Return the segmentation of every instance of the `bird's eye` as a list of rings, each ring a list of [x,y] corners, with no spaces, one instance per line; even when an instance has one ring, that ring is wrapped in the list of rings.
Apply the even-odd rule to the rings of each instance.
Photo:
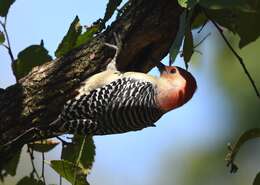
[[[174,68],[173,67],[170,71],[171,75],[172,74],[176,73],[176,69]]]

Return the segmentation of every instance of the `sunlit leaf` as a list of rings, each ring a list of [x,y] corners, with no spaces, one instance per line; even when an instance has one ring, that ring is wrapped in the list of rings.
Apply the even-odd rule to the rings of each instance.
[[[260,171],[256,176],[254,180],[253,185],[260,185]]]
[[[195,6],[196,3],[197,5],[197,0],[178,0],[179,5],[184,8],[191,8]]]
[[[90,169],[92,166],[94,162],[95,156],[95,146],[94,142],[93,137],[90,136],[86,138],[85,144],[82,155],[80,162],[85,169]]]
[[[95,147],[94,143],[93,138],[89,136],[89,137],[86,138],[85,144],[82,151],[82,155],[79,162],[81,164],[79,164],[84,170],[86,174],[88,173],[92,166],[94,161],[95,153]],[[80,150],[82,144],[84,139],[84,136],[75,135],[72,140],[72,143],[65,145],[62,151],[62,155],[61,158],[67,161],[69,161],[73,163],[75,163],[78,157]]]
[[[0,31],[0,44],[4,43],[5,42],[5,38],[4,33]]]
[[[56,147],[59,143],[59,142],[51,140],[45,140],[41,141],[37,141],[33,143],[28,144],[28,146],[34,150],[34,151],[41,152],[47,152],[51,150]]]
[[[178,0],[178,4],[182,7],[187,8],[187,1],[189,0]]]
[[[23,178],[15,185],[44,185],[44,182],[39,180],[37,180],[32,177],[27,177],[27,176]]]
[[[0,16],[5,17],[8,13],[10,6],[16,1],[14,0],[0,0]]]
[[[87,30],[85,32],[78,36],[76,43],[76,46],[74,47],[77,47],[87,42],[92,38],[94,37],[92,36],[98,32],[100,28],[99,29],[99,25],[94,25],[89,28],[87,28]]]
[[[52,60],[52,58],[49,54],[48,56],[48,51],[44,48],[42,44],[40,45],[32,45],[28,47],[19,53],[18,56],[17,60],[15,62],[15,74],[16,74],[18,79],[22,78],[23,77],[29,73],[32,69],[34,67],[45,63]]]
[[[64,56],[65,54],[74,48],[77,42],[77,40],[82,31],[82,25],[81,27],[80,22],[78,17],[77,15],[71,24],[68,31],[59,45],[56,51],[55,52],[55,56],[58,57]]]
[[[75,180],[75,174],[76,176],[76,183],[74,184],[81,185],[87,185],[89,184],[86,179],[86,175],[83,172],[82,168],[78,167],[76,167],[74,163],[68,161],[62,160],[53,160],[50,165],[56,172],[71,183],[73,184]]]
[[[111,18],[114,13],[114,12],[119,5],[121,4],[122,0],[109,0],[107,4],[106,10],[103,20],[104,25],[110,18]]]

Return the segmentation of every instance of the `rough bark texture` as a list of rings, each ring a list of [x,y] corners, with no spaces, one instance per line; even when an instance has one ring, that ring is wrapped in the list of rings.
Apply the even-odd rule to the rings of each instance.
[[[121,35],[123,43],[123,49],[119,55],[117,62],[118,68],[123,71],[140,71],[147,72],[155,65],[155,61],[159,61],[166,56],[170,46],[176,35],[179,23],[179,17],[182,11],[176,0],[132,0],[129,8],[125,11],[121,17],[102,33],[98,35],[88,43],[83,46],[72,51],[65,56],[35,68],[25,77],[19,81],[19,83],[9,87],[4,92],[0,92],[0,143],[1,145],[16,137],[28,129],[37,125],[47,125],[56,119],[62,108],[65,101],[71,98],[75,95],[75,90],[79,87],[81,82],[92,75],[104,69],[114,54],[113,50],[104,46],[104,42],[113,43],[113,32]]]

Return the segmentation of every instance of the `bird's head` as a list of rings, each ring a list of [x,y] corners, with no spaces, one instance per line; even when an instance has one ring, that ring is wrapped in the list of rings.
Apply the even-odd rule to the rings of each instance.
[[[164,111],[168,111],[181,106],[190,100],[195,92],[197,88],[197,84],[195,79],[192,75],[192,74],[187,71],[186,70],[179,67],[173,66],[166,66],[161,63],[156,67],[158,67],[160,72],[160,76],[158,86],[158,96],[157,102],[158,100],[159,105]]]

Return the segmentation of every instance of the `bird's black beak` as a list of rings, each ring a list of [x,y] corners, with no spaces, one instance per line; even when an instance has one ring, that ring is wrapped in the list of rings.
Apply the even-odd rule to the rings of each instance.
[[[162,63],[160,61],[157,65],[157,67],[160,72],[160,74],[161,74],[166,71],[166,67],[165,69],[166,66]]]

